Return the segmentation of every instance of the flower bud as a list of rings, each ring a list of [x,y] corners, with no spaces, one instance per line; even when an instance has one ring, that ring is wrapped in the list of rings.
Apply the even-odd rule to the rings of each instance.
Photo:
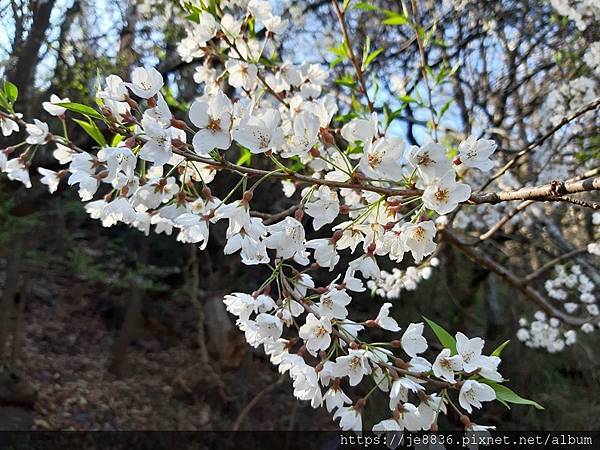
[[[301,208],[296,209],[296,210],[294,214],[294,218],[298,221],[302,221],[304,214],[303,209]]]
[[[378,323],[374,320],[370,319],[365,322],[365,326],[373,328],[376,327],[378,327]]]
[[[357,342],[353,341],[349,344],[349,345],[351,349],[356,350],[360,348],[359,344]]]
[[[148,107],[153,108],[155,108],[157,105],[157,101],[155,97],[151,97],[147,99],[147,101]]]
[[[465,415],[461,415],[460,418],[461,423],[467,428],[471,426],[471,422],[469,417]]]
[[[350,209],[348,205],[344,204],[342,204],[341,206],[340,204],[339,213],[342,215],[346,215],[349,213]]]
[[[99,109],[101,109],[101,113],[107,118],[112,121],[116,120],[115,119],[111,110],[111,109],[106,106],[103,106]]]
[[[253,195],[252,191],[245,191],[243,194],[241,202],[245,204],[248,204],[252,199]]]
[[[212,193],[209,187],[205,185],[202,190],[202,193],[204,197],[208,200],[210,200],[213,198]]]
[[[320,128],[320,134],[322,142],[327,146],[331,146],[335,145],[335,139],[333,135],[331,134],[327,128]]]
[[[409,368],[409,364],[405,362],[402,358],[397,357],[393,357],[395,358],[392,358],[394,363],[397,367],[401,369],[406,370]]]
[[[130,96],[125,96],[125,100],[128,105],[133,109],[138,109],[139,107],[138,103],[134,100],[129,97]]]
[[[394,348],[398,348],[402,347],[402,344],[399,339],[394,339],[394,340],[390,342],[391,346]]]
[[[172,118],[170,122],[171,126],[178,129],[185,130],[188,128],[186,122],[175,118]]]
[[[124,141],[124,145],[128,148],[130,149],[134,148],[136,144],[136,140],[135,137],[129,137]]]
[[[312,157],[313,155],[313,158],[318,158],[320,155],[320,153],[317,147],[315,146],[313,146],[310,150],[309,152]]]
[[[373,242],[368,246],[367,250],[367,254],[372,255],[373,255],[376,249],[376,244],[377,243]]]
[[[335,244],[337,242],[343,237],[343,231],[341,230],[336,230],[333,234],[330,240],[331,240],[331,242]]]
[[[128,112],[122,113],[120,114],[125,124],[128,125],[134,124],[136,123],[136,119],[135,118],[131,113],[127,111]]]
[[[185,149],[186,144],[178,138],[173,138],[171,141],[172,146],[178,149]]]

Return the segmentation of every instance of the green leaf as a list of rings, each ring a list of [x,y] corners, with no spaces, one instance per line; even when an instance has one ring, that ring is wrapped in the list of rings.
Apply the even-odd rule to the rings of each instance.
[[[110,144],[111,147],[115,147],[118,146],[119,143],[123,141],[124,137],[123,135],[116,133],[113,137]]]
[[[199,12],[194,12],[190,14],[185,16],[184,19],[190,21],[197,23],[201,22],[200,21]]]
[[[337,56],[341,58],[347,59],[349,54],[349,50],[345,42],[343,42],[336,47],[334,47],[328,48],[329,51]]]
[[[449,100],[443,105],[438,114],[438,118],[441,119],[447,111],[452,103],[453,99]]]
[[[367,2],[359,2],[354,5],[353,6],[354,9],[359,9],[365,11],[375,11],[379,9],[379,8]]]
[[[451,354],[453,355],[457,354],[456,345],[456,341],[454,337],[449,334],[446,330],[439,325],[423,316],[422,316],[434,333],[443,347],[451,350]]]
[[[539,410],[544,410],[543,406],[532,400],[526,399],[520,396],[513,391],[509,388],[501,384],[486,380],[482,381],[487,384],[494,389],[495,393],[496,391],[497,400],[503,403],[511,403],[516,404],[527,405],[532,406]]]
[[[399,100],[405,103],[416,103],[417,101],[415,99],[408,95],[403,95],[398,97]]]
[[[66,102],[67,103],[58,103],[57,106],[61,106],[73,112],[79,113],[89,117],[101,120],[104,120],[104,118],[99,112],[92,108],[83,104]]]
[[[88,122],[76,119],[73,119],[73,121],[80,125],[84,131],[102,147],[106,146],[106,142],[104,136],[98,127],[90,118]]]
[[[6,98],[6,96],[4,92],[0,90],[0,109],[7,110],[5,111],[10,111],[10,106]]]
[[[408,18],[403,15],[399,14],[394,14],[396,15],[392,15],[387,18],[383,20],[383,24],[388,25],[394,25],[398,26],[407,24],[409,23]]]
[[[18,97],[18,88],[12,83],[8,81],[4,81],[4,92],[9,103],[15,103]]]
[[[335,80],[335,83],[352,88],[356,85],[356,79],[350,75],[348,74],[347,74]]]
[[[382,47],[381,49],[377,49],[372,52],[371,54],[366,57],[364,61],[362,67],[363,72],[369,65],[383,50]]]
[[[250,166],[252,158],[252,154],[250,150],[246,148],[242,147],[240,148],[241,154],[241,155],[239,159],[237,160],[236,165],[242,165],[240,166],[246,165]]]
[[[491,354],[491,356],[500,356],[505,347],[509,344],[510,340],[506,340],[506,341],[499,345]]]

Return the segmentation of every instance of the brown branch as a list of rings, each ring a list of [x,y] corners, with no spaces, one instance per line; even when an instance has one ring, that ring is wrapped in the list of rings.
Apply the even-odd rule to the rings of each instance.
[[[491,204],[495,204],[506,201],[523,200],[531,200],[554,201],[567,194],[571,194],[589,191],[600,190],[600,177],[583,180],[562,182],[556,180],[546,185],[524,188],[514,191],[507,191],[487,193],[480,193],[474,194],[470,197],[469,202],[475,204],[487,203]]]
[[[551,316],[555,317],[572,326],[580,326],[586,323],[599,320],[590,317],[586,318],[580,318],[568,315],[556,308],[543,296],[536,290],[532,288],[529,282],[524,278],[520,278],[511,271],[498,263],[475,248],[464,243],[447,230],[443,230],[443,238],[454,247],[474,262],[479,265],[497,274],[510,285],[518,290],[530,301]]]
[[[600,167],[593,169],[587,171],[568,180],[566,181],[577,181],[593,177],[600,174]]]
[[[398,196],[403,197],[418,196],[422,194],[422,190],[412,189],[390,188],[352,181],[346,182],[316,178],[306,175],[299,174],[293,171],[272,173],[272,171],[237,165],[223,158],[217,161],[210,158],[200,156],[192,152],[190,144],[183,144],[183,147],[173,146],[173,152],[191,161],[197,161],[215,168],[255,177],[268,176],[275,179],[290,179],[300,184],[317,185],[323,185],[338,189],[341,188],[373,192],[386,196]],[[495,204],[506,201],[525,200],[552,201],[566,201],[560,198],[566,194],[570,194],[582,192],[600,190],[600,177],[583,180],[562,182],[556,181],[546,185],[525,188],[515,191],[506,191],[486,193],[478,193],[472,194],[468,202],[472,204]],[[49,134],[49,142],[54,141],[65,145],[78,152],[84,151],[71,142]],[[141,142],[147,142],[147,137],[139,135],[133,135],[130,131],[125,130],[127,137],[133,136]],[[16,116],[0,112],[0,117],[4,117],[17,120]],[[26,125],[23,121],[19,119],[19,124]]]
[[[528,283],[538,278],[556,265],[565,260],[569,259],[573,257],[587,252],[587,247],[579,249],[576,249],[564,254],[557,257],[553,259],[538,269],[528,275],[524,278],[524,282]]]
[[[509,221],[515,216],[535,202],[532,200],[527,200],[520,204],[513,210],[508,213],[504,216],[493,226],[484,234],[480,235],[479,240],[483,241],[489,238],[499,230]]]
[[[349,36],[347,25],[345,21],[344,14],[336,0],[332,0],[333,7],[339,21],[343,36],[344,42],[348,50],[348,56],[353,67],[356,73],[357,79],[359,83],[361,91],[365,97],[369,109],[372,113],[374,110],[374,104],[369,98],[362,70],[356,59]]]
[[[585,200],[569,197],[552,197],[547,199],[551,201],[557,201],[570,203],[575,205],[590,208],[596,210],[600,210],[600,203],[596,202],[589,202]]]

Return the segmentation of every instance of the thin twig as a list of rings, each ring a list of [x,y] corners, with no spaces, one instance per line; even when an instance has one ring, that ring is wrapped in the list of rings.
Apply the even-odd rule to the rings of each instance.
[[[556,265],[565,260],[569,259],[573,257],[587,252],[587,247],[584,248],[576,249],[559,256],[553,259],[525,277],[524,281],[528,283],[538,278]]]
[[[516,164],[520,158],[524,156],[539,146],[565,125],[571,122],[587,112],[596,109],[600,104],[600,98],[597,99],[581,108],[571,115],[565,118],[545,134],[528,145],[520,151],[485,183],[481,189],[481,192],[494,181],[505,173],[505,172]]]

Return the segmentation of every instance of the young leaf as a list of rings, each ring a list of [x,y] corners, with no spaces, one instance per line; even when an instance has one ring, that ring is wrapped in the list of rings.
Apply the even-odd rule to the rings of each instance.
[[[500,356],[505,347],[509,344],[510,340],[506,340],[495,349],[491,354],[491,356]]]
[[[352,7],[355,9],[359,9],[365,11],[374,11],[379,9],[379,8],[367,2],[358,2]]]
[[[8,81],[4,81],[4,92],[9,103],[15,103],[18,97],[18,88],[12,83]]]
[[[434,333],[444,348],[447,348],[451,350],[451,354],[453,355],[457,354],[456,347],[456,341],[454,337],[449,334],[446,330],[436,323],[428,319],[424,316],[422,316]]]
[[[485,380],[483,381],[495,390],[498,401],[502,402],[532,406],[539,410],[544,410],[543,406],[532,400],[526,399],[520,396],[513,391],[509,388],[501,384],[491,381]]]
[[[83,104],[66,102],[67,103],[58,103],[57,106],[61,106],[71,111],[85,115],[85,116],[101,120],[104,120],[104,118],[99,112],[92,108]]]
[[[398,14],[391,16],[383,20],[383,24],[388,25],[394,25],[398,26],[407,24],[409,20],[405,16]]]
[[[10,106],[6,98],[4,91],[0,90],[0,109],[8,111],[10,111]]]
[[[364,61],[361,69],[364,71],[369,65],[383,50],[384,49],[375,49],[371,54],[366,57]]]
[[[241,155],[240,156],[236,163],[236,165],[240,165],[242,166],[246,165],[250,166],[252,158],[252,153],[246,148],[241,147],[240,150]]]
[[[106,142],[104,137],[102,133],[95,123],[91,119],[87,122],[81,120],[73,119],[76,123],[80,125],[85,132],[96,142],[102,147],[106,146]]]
[[[116,147],[119,143],[123,141],[124,137],[123,135],[116,133],[113,137],[110,144],[111,147]]]
[[[335,83],[352,88],[354,88],[356,81],[351,75],[347,74],[344,75],[336,80],[335,79]]]

